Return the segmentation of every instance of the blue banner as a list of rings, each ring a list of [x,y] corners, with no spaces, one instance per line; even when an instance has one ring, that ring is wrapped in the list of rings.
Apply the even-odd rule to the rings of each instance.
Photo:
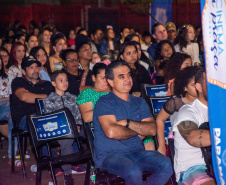
[[[37,140],[45,140],[53,138],[55,138],[71,134],[71,131],[65,112],[59,112],[59,113],[48,115],[36,117],[32,117],[31,119],[36,131]]]
[[[172,18],[172,0],[154,0],[151,4],[151,13],[152,15],[156,20],[164,25],[168,22],[171,22]],[[155,22],[156,21],[150,18],[151,20],[151,25],[150,23],[151,27]]]
[[[218,184],[224,185],[226,180],[226,121],[226,72],[225,74],[226,66],[226,5],[226,1],[222,0],[215,0],[209,1],[201,0],[202,27],[203,29],[203,39],[205,51],[206,71],[207,77],[208,99],[209,118],[212,146],[213,165],[216,178]]]

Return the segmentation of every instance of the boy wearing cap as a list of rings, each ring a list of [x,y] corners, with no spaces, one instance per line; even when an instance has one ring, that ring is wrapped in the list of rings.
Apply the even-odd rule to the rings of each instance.
[[[23,76],[15,78],[12,82],[12,100],[11,105],[13,113],[19,122],[20,120],[20,128],[24,130],[27,130],[26,119],[26,115],[36,114],[34,113],[36,112],[35,105],[35,99],[38,98],[44,98],[52,92],[54,91],[54,90],[50,82],[41,80],[39,77],[39,68],[41,65],[41,63],[31,56],[24,58],[21,65],[22,71]]]

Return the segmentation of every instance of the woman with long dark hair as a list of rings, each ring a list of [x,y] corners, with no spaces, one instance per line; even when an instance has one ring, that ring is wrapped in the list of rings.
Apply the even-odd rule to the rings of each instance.
[[[155,73],[152,74],[152,78],[153,84],[164,84],[164,68],[169,59],[172,55],[174,52],[174,48],[172,44],[169,40],[163,40],[158,43],[155,53]]]
[[[49,76],[51,73],[48,57],[46,52],[44,48],[39,46],[38,46],[31,48],[30,55],[31,55],[36,58],[40,63],[41,61],[41,65],[39,73],[40,78],[43,80],[51,81]]]
[[[25,47],[22,43],[18,42],[17,42],[13,44],[11,49],[9,61],[9,65],[11,65],[11,67],[10,67],[8,72],[10,80],[10,85],[12,81],[12,80],[17,77],[21,77],[22,75],[21,69],[21,65],[22,61],[25,56],[25,51],[26,53]]]
[[[116,50],[117,52],[119,48],[118,49],[118,45],[115,39],[115,33],[113,29],[112,28],[108,28],[105,34],[105,39],[101,42],[100,53],[102,55],[114,54]]]
[[[27,48],[26,52],[26,56],[29,56],[29,54],[32,48],[38,46],[38,40],[37,36],[33,35],[35,34],[30,34],[28,35],[27,35],[25,40],[25,44]]]
[[[4,69],[6,73],[8,73],[10,65],[9,62],[9,53],[7,49],[3,47],[0,47],[0,55],[2,59],[4,65]]]
[[[184,25],[180,28],[177,36],[174,41],[174,47],[176,52],[186,53],[186,54],[190,55],[193,63],[191,64],[195,65],[199,65],[200,64],[199,55],[199,49],[198,44],[194,42],[195,38],[195,33],[194,28],[192,25],[188,24],[189,25]]]
[[[179,109],[185,104],[192,102],[196,99],[197,95],[196,89],[195,86],[195,76],[196,72],[199,67],[195,66],[191,66],[183,69],[177,72],[174,83],[174,93],[172,93],[176,96],[171,97],[164,105],[162,109],[160,111],[156,119],[157,127],[157,136],[159,145],[158,150],[158,151],[164,155],[166,155],[165,137],[164,135],[165,125],[165,121],[170,118],[171,122],[172,127],[173,126],[175,117],[178,113]]]
[[[77,96],[78,96],[80,92],[89,86],[91,86],[93,85],[91,75],[92,77],[92,73],[91,70],[87,70],[87,71],[80,69],[79,68],[79,59],[78,55],[75,50],[71,49],[66,49],[61,52],[60,56],[64,62],[65,64],[65,71],[67,75],[69,85],[67,91],[68,92]]]
[[[133,86],[131,90],[132,95],[139,96],[141,95],[141,84],[150,84],[152,83],[151,78],[148,71],[138,62],[138,52],[136,44],[132,42],[124,42],[120,47],[118,58],[119,60],[123,60],[127,62],[131,68],[132,70]]]
[[[80,111],[83,119],[85,122],[92,122],[93,120],[93,110],[97,101],[98,100],[100,96],[108,94],[108,93],[110,90],[110,88],[107,82],[105,75],[105,70],[107,67],[108,66],[102,63],[96,63],[93,68],[92,79],[94,83],[94,85],[92,88],[88,88],[82,91],[79,95],[77,99],[77,103],[79,106]]]
[[[13,126],[13,124],[11,120],[10,108],[9,101],[9,96],[11,93],[11,87],[9,79],[9,75],[8,75],[5,73],[3,61],[1,57],[0,58],[0,121],[2,121],[3,120],[8,122],[8,126],[7,124],[1,125],[0,123],[0,133],[4,136],[8,138],[8,156],[9,158],[13,157],[11,155],[11,133]],[[15,146],[15,150],[16,152],[16,148]],[[17,144],[13,145],[16,146],[16,145]],[[10,159],[9,160],[10,162]]]
[[[60,70],[64,67],[64,63],[63,62],[61,57],[60,59],[60,55],[61,51],[67,49],[67,46],[66,39],[63,35],[59,34],[57,35],[53,38],[51,42],[53,49],[54,50],[52,54],[54,54],[49,57],[49,59],[51,72],[54,72],[56,70]]]
[[[46,29],[43,30],[40,34],[38,38],[39,46],[43,47],[47,53],[48,57],[50,54],[50,47],[51,49],[50,43],[50,39],[51,35],[50,34],[50,30],[46,28]]]
[[[172,56],[171,56],[169,60],[166,64],[164,76],[165,85],[166,83],[168,88],[167,96],[173,95],[174,89],[173,91],[175,77],[177,72],[180,70],[185,68],[189,66],[192,66],[192,61],[190,56],[186,54],[182,53],[175,52]]]

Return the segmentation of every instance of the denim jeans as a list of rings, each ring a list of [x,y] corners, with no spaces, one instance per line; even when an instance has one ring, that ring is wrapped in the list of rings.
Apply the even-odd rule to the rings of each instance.
[[[148,151],[144,150],[142,151],[138,151],[131,153],[123,154],[113,154],[106,157],[102,165],[101,170],[104,170],[110,173],[117,175],[121,177],[125,180],[126,184],[127,185],[143,185],[142,175],[144,171],[149,171],[153,173],[151,175],[146,182],[146,185],[165,185],[171,176],[173,172],[171,164],[170,159],[156,151]]]
[[[28,131],[27,123],[26,122],[27,116],[25,115],[21,120],[19,126],[19,128],[25,131]],[[30,115],[35,115],[35,113],[34,113]]]
[[[4,100],[0,100],[0,120],[4,120],[8,121],[9,128],[8,129],[8,157],[11,158],[12,156],[11,157],[12,150],[11,146],[12,136],[12,132],[11,134],[13,127],[13,123],[11,119],[10,109],[10,105],[7,105],[9,100],[7,99],[2,99]],[[14,148],[15,154],[16,156],[17,146],[17,141],[16,137],[14,141],[15,143]]]
[[[72,153],[76,153],[79,152],[79,149],[76,141],[75,143],[74,141],[69,139],[70,140],[58,140],[59,146],[60,144],[61,152],[62,157],[63,155],[67,155]],[[61,166],[64,171],[65,175],[66,174],[72,173],[71,172],[72,165],[68,164]],[[46,155],[46,156],[48,155],[48,151],[46,146],[43,146],[42,149],[42,155]],[[52,156],[53,158],[57,156],[55,154],[52,150]]]

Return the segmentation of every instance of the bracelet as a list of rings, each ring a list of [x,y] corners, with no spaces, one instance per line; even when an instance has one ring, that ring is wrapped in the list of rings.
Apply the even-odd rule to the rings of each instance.
[[[127,119],[126,129],[127,128],[128,128],[130,123],[130,119]]]

